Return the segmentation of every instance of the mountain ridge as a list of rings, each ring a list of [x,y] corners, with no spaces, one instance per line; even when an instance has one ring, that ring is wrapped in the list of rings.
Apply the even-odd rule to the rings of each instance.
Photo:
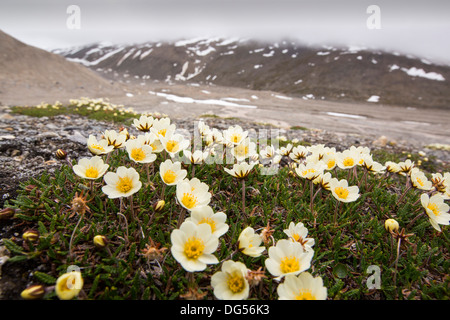
[[[81,63],[109,80],[127,83],[140,83],[150,81],[158,81],[170,83],[184,83],[236,87],[255,90],[268,90],[306,99],[323,99],[346,102],[368,102],[425,108],[450,108],[450,66],[430,62],[423,58],[356,47],[309,46],[288,40],[282,40],[275,42],[264,42],[259,40],[232,38],[209,38],[202,37],[168,42],[159,41],[117,45],[109,43],[91,44],[74,48],[53,50],[52,52],[60,55],[73,62]]]

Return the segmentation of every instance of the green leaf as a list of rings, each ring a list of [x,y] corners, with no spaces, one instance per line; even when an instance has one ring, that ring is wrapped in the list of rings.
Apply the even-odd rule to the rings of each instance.
[[[57,279],[45,273],[37,271],[35,271],[33,275],[34,275],[35,278],[41,282],[46,284],[51,285],[55,284]]]
[[[24,249],[20,246],[15,243],[9,239],[3,239],[3,242],[6,247],[11,253],[20,254],[25,254]]]

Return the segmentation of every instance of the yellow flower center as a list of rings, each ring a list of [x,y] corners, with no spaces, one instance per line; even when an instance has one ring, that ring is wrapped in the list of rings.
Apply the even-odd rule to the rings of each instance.
[[[289,273],[298,271],[300,269],[300,265],[298,259],[295,257],[286,257],[281,260],[280,268],[283,273]]]
[[[316,297],[313,295],[312,294],[310,290],[306,289],[303,289],[299,291],[298,295],[295,296],[295,300],[316,300]]]
[[[205,247],[204,243],[201,239],[194,237],[190,237],[187,241],[184,246],[184,252],[187,258],[190,259],[196,259],[202,254]]]
[[[87,168],[85,173],[86,177],[91,178],[97,178],[99,174],[98,169],[92,166],[91,166]]]
[[[132,179],[129,177],[119,177],[119,181],[116,186],[116,188],[119,192],[124,193],[126,193],[130,191],[133,187]]]
[[[348,167],[352,167],[354,164],[354,159],[350,157],[346,157],[348,158],[345,158],[343,162],[344,166]]]
[[[235,148],[235,152],[237,156],[242,157],[246,156],[248,154],[249,148],[247,145],[241,144]]]
[[[336,187],[335,190],[334,190],[338,197],[342,199],[347,199],[347,198],[349,194],[349,193],[348,189],[341,187]]]
[[[168,170],[164,173],[163,178],[163,179],[166,184],[170,184],[174,183],[177,176],[174,171],[170,170]]]
[[[231,141],[235,143],[238,143],[241,139],[241,135],[239,134],[233,134],[231,138]]]
[[[245,281],[242,275],[238,274],[239,273],[235,273],[231,275],[230,275],[227,280],[227,284],[231,292],[232,291],[234,293],[238,293],[243,291],[245,287]]]
[[[427,207],[428,209],[432,211],[435,216],[440,216],[441,213],[440,212],[436,204],[434,203],[430,203]]]
[[[131,151],[131,158],[135,160],[136,161],[141,161],[145,159],[146,157],[146,155],[142,148],[133,148]]]
[[[330,159],[330,161],[329,159],[327,163],[328,169],[329,169],[333,168],[335,165],[335,161],[334,159]]]
[[[205,223],[209,225],[210,225],[212,234],[216,229],[216,223],[212,218],[206,217],[204,218],[203,219],[199,221],[199,224]]]
[[[158,131],[158,135],[165,137],[165,135],[167,131],[167,129],[162,129]]]
[[[91,148],[101,151],[105,151],[105,149],[101,146],[96,144],[93,144],[92,146],[91,144]]]
[[[194,207],[195,207],[198,202],[196,197],[193,194],[189,193],[184,193],[182,198],[181,201],[186,208],[190,209]]]
[[[179,143],[177,141],[173,140],[169,140],[166,145],[166,147],[167,151],[173,153],[171,152],[175,152],[178,151],[179,145]]]
[[[424,186],[424,182],[421,180],[423,179],[417,178],[416,179],[417,184],[418,184],[423,187]]]
[[[302,171],[302,175],[305,177],[309,174],[313,174],[317,171],[313,168],[312,168]]]

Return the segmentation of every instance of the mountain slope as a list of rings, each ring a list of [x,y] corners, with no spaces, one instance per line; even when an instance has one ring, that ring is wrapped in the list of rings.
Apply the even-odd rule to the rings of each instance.
[[[450,66],[434,64],[423,59],[392,53],[367,50],[363,48],[308,47],[286,40],[273,43],[264,43],[250,40],[199,38],[174,42],[151,42],[135,45],[115,45],[100,43],[83,47],[53,51],[72,61],[85,65],[107,78],[123,82],[140,82],[151,81],[182,82],[237,87],[258,90],[269,90],[306,99],[325,99],[335,101],[369,102],[416,107],[429,107],[450,108]]]
[[[36,103],[53,93],[54,97],[69,98],[68,94],[73,95],[70,97],[78,97],[81,95],[97,96],[107,92],[113,92],[113,87],[109,81],[91,70],[76,63],[71,62],[58,55],[25,44],[8,35],[0,30],[0,101],[3,103],[9,103],[18,104],[22,101],[36,101]]]

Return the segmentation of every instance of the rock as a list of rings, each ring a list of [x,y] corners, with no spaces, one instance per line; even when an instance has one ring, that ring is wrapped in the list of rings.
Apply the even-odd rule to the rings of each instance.
[[[384,147],[388,144],[388,140],[387,137],[383,136],[380,136],[380,137],[372,142],[373,145],[380,147]]]

